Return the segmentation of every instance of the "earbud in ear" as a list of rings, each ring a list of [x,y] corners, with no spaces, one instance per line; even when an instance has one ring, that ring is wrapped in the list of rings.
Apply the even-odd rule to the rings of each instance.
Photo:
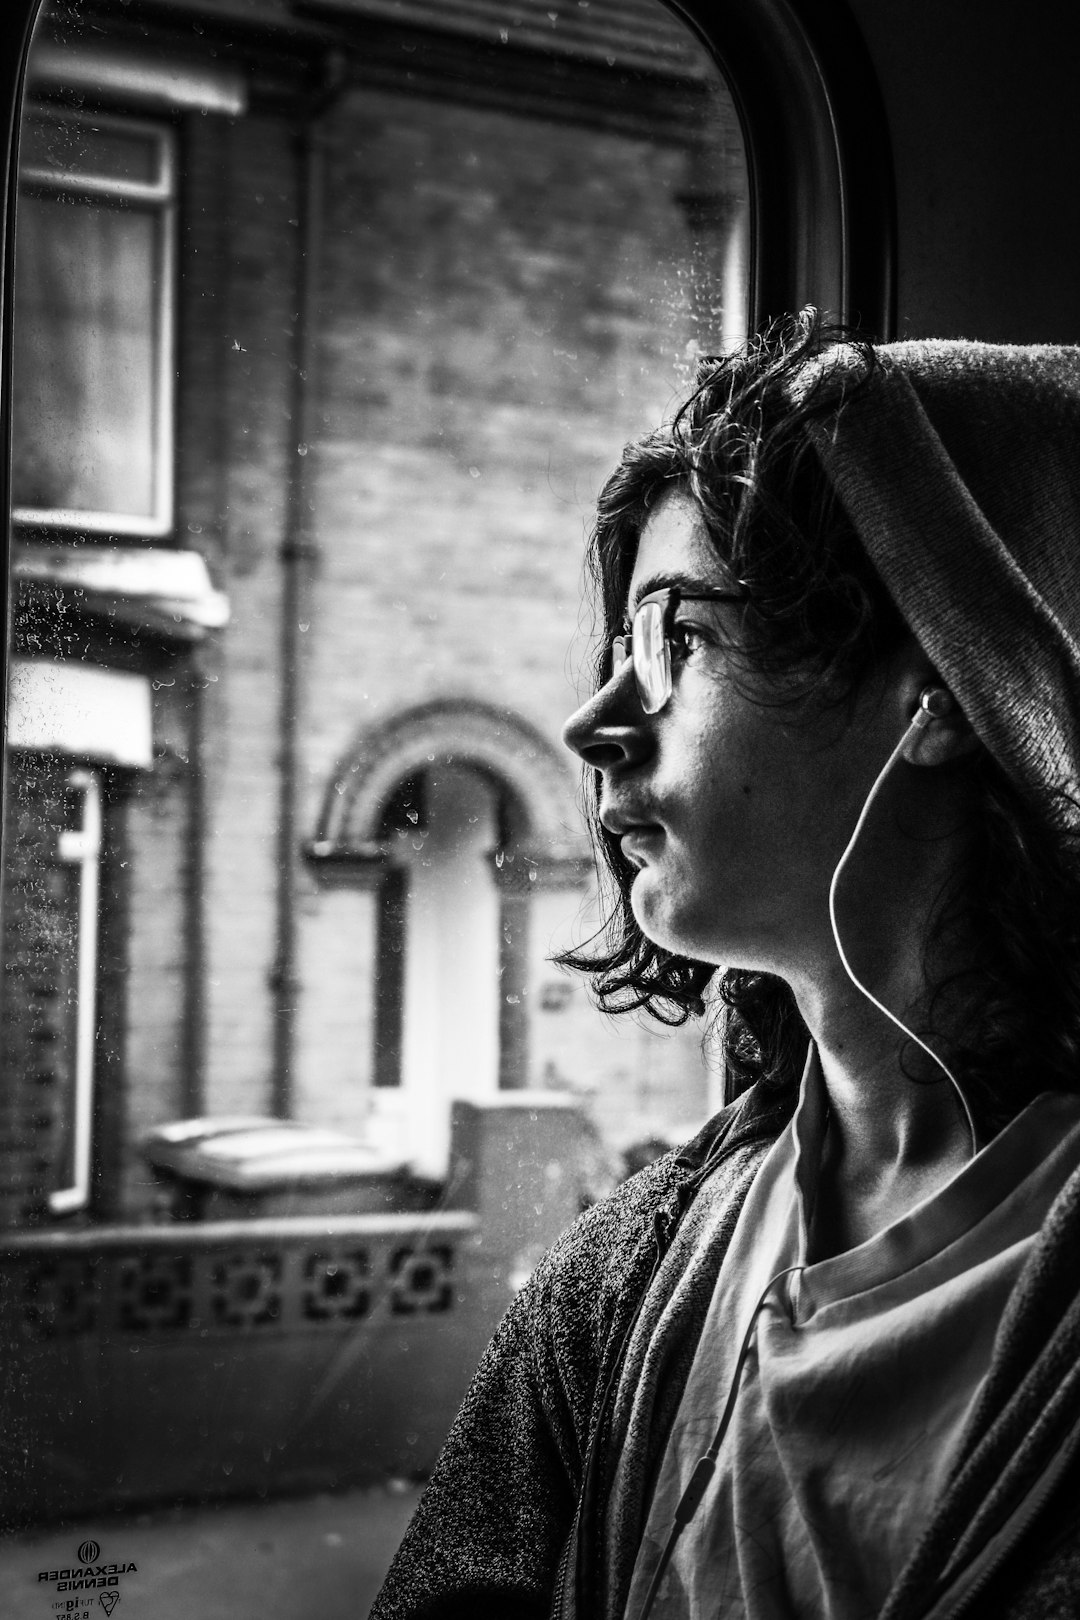
[[[940,718],[949,713],[954,706],[952,696],[942,687],[925,687],[919,697],[919,706],[913,719],[913,724],[923,727],[927,725],[934,719]]]

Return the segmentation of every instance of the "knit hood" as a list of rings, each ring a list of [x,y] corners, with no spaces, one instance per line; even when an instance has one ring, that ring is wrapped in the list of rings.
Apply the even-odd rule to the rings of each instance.
[[[804,384],[816,383],[827,398],[839,384],[841,407],[811,420],[810,435],[835,490],[894,601],[987,748],[1045,813],[1048,790],[1080,791],[1080,349],[1049,346],[1024,347],[929,339],[881,345],[869,377],[864,353],[857,345],[841,345],[810,365]]]

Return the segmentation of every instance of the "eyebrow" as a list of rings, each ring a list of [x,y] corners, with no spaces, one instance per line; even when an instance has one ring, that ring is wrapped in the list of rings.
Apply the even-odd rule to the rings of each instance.
[[[736,588],[732,580],[676,571],[654,575],[642,581],[627,604],[627,612],[632,613],[644,597],[656,591],[676,587],[689,595],[697,591],[706,591],[730,589],[734,592]]]

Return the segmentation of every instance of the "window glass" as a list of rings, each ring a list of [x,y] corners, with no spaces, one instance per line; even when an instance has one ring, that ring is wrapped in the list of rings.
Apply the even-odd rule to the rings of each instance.
[[[38,525],[132,534],[159,534],[168,526],[173,448],[170,431],[171,273],[165,130],[126,129],[117,123],[38,116],[30,120],[23,164],[16,266],[12,480],[17,520]]]
[[[76,189],[116,195],[166,195],[169,181],[167,162],[168,149],[162,129],[143,129],[137,124],[98,119],[93,121],[60,114],[33,113],[26,117],[23,131],[20,171],[25,181],[66,182]]]
[[[15,253],[13,603],[4,901],[5,1180],[0,1195],[0,1335],[12,1373],[4,1418],[20,1463],[0,1489],[12,1534],[0,1547],[15,1613],[86,1612],[116,1593],[122,1620],[219,1612],[251,1617],[365,1612],[487,1336],[545,1246],[630,1169],[696,1130],[719,1103],[720,1081],[696,1026],[668,1031],[604,1019],[550,956],[598,924],[593,862],[560,726],[590,680],[592,624],[581,606],[583,544],[597,491],[628,438],[656,425],[690,384],[697,359],[746,335],[749,219],[746,159],[733,100],[714,63],[660,0],[336,1],[313,9],[273,0],[102,2],[84,22],[65,4],[43,12],[29,65]]]

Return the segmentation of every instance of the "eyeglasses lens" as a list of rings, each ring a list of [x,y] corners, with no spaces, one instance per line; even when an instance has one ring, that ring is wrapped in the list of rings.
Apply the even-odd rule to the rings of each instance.
[[[645,713],[656,714],[663,708],[671,694],[671,671],[668,645],[665,633],[664,610],[661,603],[653,601],[641,604],[633,618],[632,653],[637,690]]]

